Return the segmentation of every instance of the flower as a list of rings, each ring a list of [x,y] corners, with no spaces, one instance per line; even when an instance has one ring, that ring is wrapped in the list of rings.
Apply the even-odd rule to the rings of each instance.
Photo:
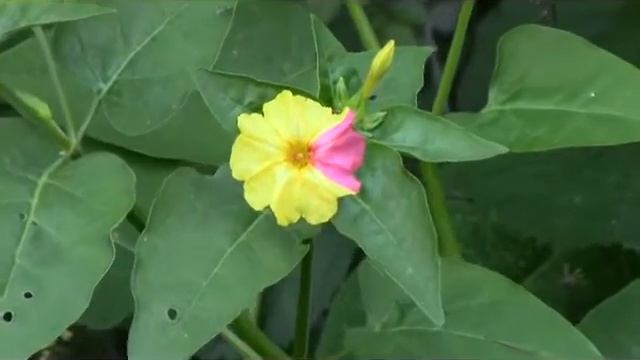
[[[370,97],[380,81],[389,69],[393,60],[395,52],[395,41],[390,39],[382,49],[378,51],[373,60],[363,86],[362,95],[363,99],[368,99]]]
[[[353,129],[355,113],[347,108],[340,114],[333,114],[332,110],[310,99],[293,94],[285,89],[262,107],[262,113],[241,114],[238,118],[239,134],[232,147],[230,165],[233,178],[244,182],[244,198],[254,210],[262,210],[269,205],[279,225],[284,226],[297,222],[301,217],[311,224],[327,222],[337,211],[339,197],[356,194],[360,190],[361,184],[354,174],[362,164],[365,148],[365,138]]]

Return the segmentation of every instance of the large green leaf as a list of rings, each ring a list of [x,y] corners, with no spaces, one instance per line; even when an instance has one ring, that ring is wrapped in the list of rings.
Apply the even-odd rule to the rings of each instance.
[[[486,107],[479,114],[461,114],[458,121],[481,136],[500,143],[515,152],[536,151],[567,147],[621,144],[640,140],[640,105],[634,94],[640,92],[640,70],[577,36],[567,32],[535,25],[525,25],[511,31],[504,36],[499,44],[497,64]]]
[[[341,199],[338,213],[332,221],[340,233],[352,239],[360,246],[377,267],[386,273],[414,300],[418,307],[440,325],[444,320],[440,295],[440,260],[438,256],[436,234],[428,207],[425,193],[419,181],[404,168],[400,157],[396,152],[381,145],[369,144],[364,165],[358,174],[364,186],[359,194]]]
[[[451,197],[450,208],[457,213],[465,213],[474,221],[485,222],[485,218],[502,225],[511,232],[549,244],[559,250],[587,246],[593,244],[621,243],[628,248],[639,249],[640,230],[637,225],[637,215],[640,210],[640,170],[636,165],[640,150],[636,143],[622,146],[581,149],[568,149],[532,154],[512,154],[477,163],[452,164],[444,167],[441,172]],[[472,238],[468,242],[478,241]]]
[[[224,73],[244,76],[282,86],[295,88],[314,96],[319,94],[318,56],[315,33],[312,24],[312,16],[302,7],[287,2],[267,0],[258,2],[254,1],[238,2],[233,21],[214,66],[214,70]]]
[[[221,168],[214,177],[201,175],[190,169],[178,169],[165,182],[153,206],[145,231],[138,242],[133,282],[133,289],[136,308],[129,340],[129,355],[131,359],[169,358],[186,359],[214,336],[243,310],[253,304],[258,293],[290,272],[308,249],[281,227],[277,226],[271,214],[254,212],[244,201],[241,184],[232,179],[228,168]]]
[[[117,9],[116,13],[58,25],[51,38],[55,61],[71,106],[72,117],[77,127],[90,125],[88,132],[92,137],[156,157],[175,158],[214,164],[224,163],[228,158],[231,138],[212,117],[197,90],[191,72],[198,68],[211,68],[233,14],[233,1],[218,1],[168,2],[147,2],[109,1],[105,3]],[[35,95],[50,105],[55,119],[61,121],[63,115],[40,48],[35,40],[23,43],[0,55],[0,81],[15,89]]]
[[[503,146],[479,137],[451,121],[424,111],[407,107],[395,107],[388,110],[383,122],[372,131],[373,141],[383,144],[401,152],[409,154],[423,161],[436,162],[450,162],[479,160],[505,153],[509,150]]]
[[[69,3],[62,0],[50,0],[46,2],[28,1],[10,1],[0,5],[0,14],[2,14],[2,22],[0,22],[0,36],[8,32],[31,26],[43,25],[60,22],[77,20],[81,19],[113,12],[113,10],[93,4]]]
[[[636,280],[617,294],[608,299],[590,312],[578,326],[586,334],[607,358],[627,358],[632,359],[640,356],[640,325],[638,321],[640,314],[640,281]]]
[[[239,114],[250,112],[261,112],[264,103],[274,98],[282,88],[245,77],[234,75],[229,75],[202,70],[197,73],[196,82],[206,104],[213,115],[221,124],[224,128],[232,133],[237,133],[237,118]]]
[[[113,244],[108,240],[109,233],[124,217],[134,202],[134,175],[125,163],[109,153],[94,153],[73,161],[60,157],[58,148],[39,129],[23,119],[0,119],[0,152],[2,159],[0,170],[0,230],[3,234],[3,240],[0,244],[0,338],[5,345],[0,347],[0,358],[24,358],[49,343],[80,316],[89,304],[92,292],[111,264],[114,254]]]
[[[448,321],[441,327],[435,327],[391,281],[366,263],[358,270],[358,275],[362,303],[368,320],[359,327],[347,330],[344,341],[345,353],[349,353],[349,358],[446,358],[450,359],[467,358],[492,360],[539,359],[597,359],[601,357],[595,347],[567,321],[523,289],[500,275],[479,267],[456,260],[449,259],[443,262],[443,299]],[[357,302],[349,305],[358,307]]]

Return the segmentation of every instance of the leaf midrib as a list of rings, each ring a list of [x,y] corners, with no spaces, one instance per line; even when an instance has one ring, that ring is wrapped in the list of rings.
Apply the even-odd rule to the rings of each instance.
[[[38,179],[31,199],[29,211],[24,221],[24,225],[14,255],[12,266],[0,299],[4,298],[15,274],[16,265],[21,254],[23,245],[27,238],[29,231],[34,220],[36,209],[38,207],[42,191],[47,183],[50,176],[55,171],[67,160],[67,156],[58,159],[45,169]]]

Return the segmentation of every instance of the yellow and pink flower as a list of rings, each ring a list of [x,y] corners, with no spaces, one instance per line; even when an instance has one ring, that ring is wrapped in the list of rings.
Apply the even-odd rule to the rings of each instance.
[[[334,114],[331,109],[309,99],[285,90],[263,105],[262,113],[241,114],[237,119],[240,132],[233,145],[230,163],[233,177],[244,182],[244,196],[249,205],[258,211],[270,207],[279,225],[283,226],[297,222],[301,218],[314,225],[328,221],[337,212],[338,198],[358,193],[361,185],[355,174],[362,164],[366,145],[364,137],[354,129],[355,113],[347,108],[340,114]]]

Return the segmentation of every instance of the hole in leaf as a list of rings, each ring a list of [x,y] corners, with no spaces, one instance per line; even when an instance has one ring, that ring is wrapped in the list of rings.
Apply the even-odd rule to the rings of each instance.
[[[178,314],[177,310],[173,308],[169,308],[167,312],[167,315],[170,320],[172,320],[172,321],[177,319]]]
[[[24,213],[19,213],[18,216],[21,221],[24,221],[26,218],[26,214]]]
[[[32,226],[36,226],[36,228],[39,224],[37,221],[33,220],[32,219],[31,224]]]
[[[372,101],[377,99],[377,95],[373,94],[375,95],[371,95],[369,98],[369,100],[370,100]]]
[[[28,291],[27,291],[23,293],[23,297],[26,299],[30,299],[33,298],[33,293],[32,293]]]
[[[14,316],[13,312],[9,311],[3,313],[2,318],[5,322],[12,322]]]

